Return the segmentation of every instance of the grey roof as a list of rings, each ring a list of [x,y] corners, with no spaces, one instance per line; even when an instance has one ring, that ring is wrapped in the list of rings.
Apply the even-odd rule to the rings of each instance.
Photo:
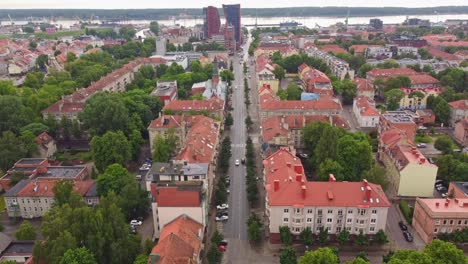
[[[85,166],[50,166],[48,167],[47,168],[47,172],[43,174],[39,174],[38,177],[42,177],[63,178],[74,178],[86,168]]]
[[[16,163],[19,164],[35,164],[33,165],[39,164],[45,161],[47,159],[41,158],[24,158],[20,160]]]
[[[7,197],[15,197],[19,191],[23,189],[30,181],[31,180],[22,180],[19,182],[14,186],[6,192],[4,196]]]
[[[468,182],[451,182],[452,184],[462,192],[464,193],[465,197],[468,197]]]
[[[156,175],[164,174],[165,175],[180,175],[183,171],[183,174],[188,176],[193,175],[206,175],[208,172],[208,163],[198,163],[178,164],[162,163],[156,162],[158,163],[154,163],[150,171],[151,174]]]
[[[0,256],[1,256],[4,250],[9,246],[12,241],[12,239],[4,233],[0,232]]]
[[[96,197],[98,196],[97,189],[97,185],[95,181],[94,183],[90,188],[85,195],[85,197]]]
[[[9,255],[32,255],[34,245],[34,241],[17,241],[10,243],[10,245],[2,252],[2,256]]]

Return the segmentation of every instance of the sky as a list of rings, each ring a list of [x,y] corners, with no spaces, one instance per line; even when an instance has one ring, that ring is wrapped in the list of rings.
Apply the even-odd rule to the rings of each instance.
[[[297,0],[293,1],[289,0],[223,0],[175,0],[171,1],[159,0],[135,0],[131,1],[127,0],[0,0],[0,9],[34,9],[41,8],[45,9],[62,8],[101,9],[133,9],[156,8],[198,8],[209,5],[220,6],[226,4],[240,3],[242,7],[253,8],[280,7],[323,6],[342,6],[365,7],[381,7],[385,6],[408,7],[425,7],[459,5],[468,5],[467,0],[377,0]]]

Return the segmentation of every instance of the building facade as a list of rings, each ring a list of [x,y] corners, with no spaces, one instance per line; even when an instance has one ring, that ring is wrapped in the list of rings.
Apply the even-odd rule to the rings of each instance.
[[[367,97],[363,96],[359,96],[354,99],[353,104],[353,111],[356,118],[360,127],[377,127],[379,123],[380,115],[375,107],[375,103],[373,101],[369,101]]]
[[[204,38],[206,39],[210,39],[215,35],[219,34],[221,27],[221,23],[219,14],[217,8],[213,6],[209,6],[204,8],[203,7],[204,19]]]
[[[468,100],[460,100],[452,102],[449,103],[450,111],[450,124],[453,128],[454,127],[456,123],[464,119],[468,119]]]
[[[240,4],[234,4],[232,5],[223,5],[224,15],[226,19],[226,25],[228,26],[232,25],[234,29],[234,33],[236,44],[236,49],[239,49],[242,42],[243,34],[241,24],[241,9]]]

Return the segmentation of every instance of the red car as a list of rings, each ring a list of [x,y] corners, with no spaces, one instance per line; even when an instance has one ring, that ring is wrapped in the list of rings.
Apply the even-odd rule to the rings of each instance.
[[[226,246],[220,245],[218,248],[219,251],[224,252],[226,251]]]

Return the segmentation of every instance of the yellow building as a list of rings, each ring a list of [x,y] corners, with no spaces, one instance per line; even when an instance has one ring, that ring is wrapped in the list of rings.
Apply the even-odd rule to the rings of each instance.
[[[417,89],[403,88],[399,89],[404,92],[405,96],[400,100],[400,109],[425,109],[427,106],[427,100],[430,95],[438,96],[440,92],[440,88],[433,88],[432,87],[428,88]],[[423,97],[416,96],[419,95],[423,94]]]

